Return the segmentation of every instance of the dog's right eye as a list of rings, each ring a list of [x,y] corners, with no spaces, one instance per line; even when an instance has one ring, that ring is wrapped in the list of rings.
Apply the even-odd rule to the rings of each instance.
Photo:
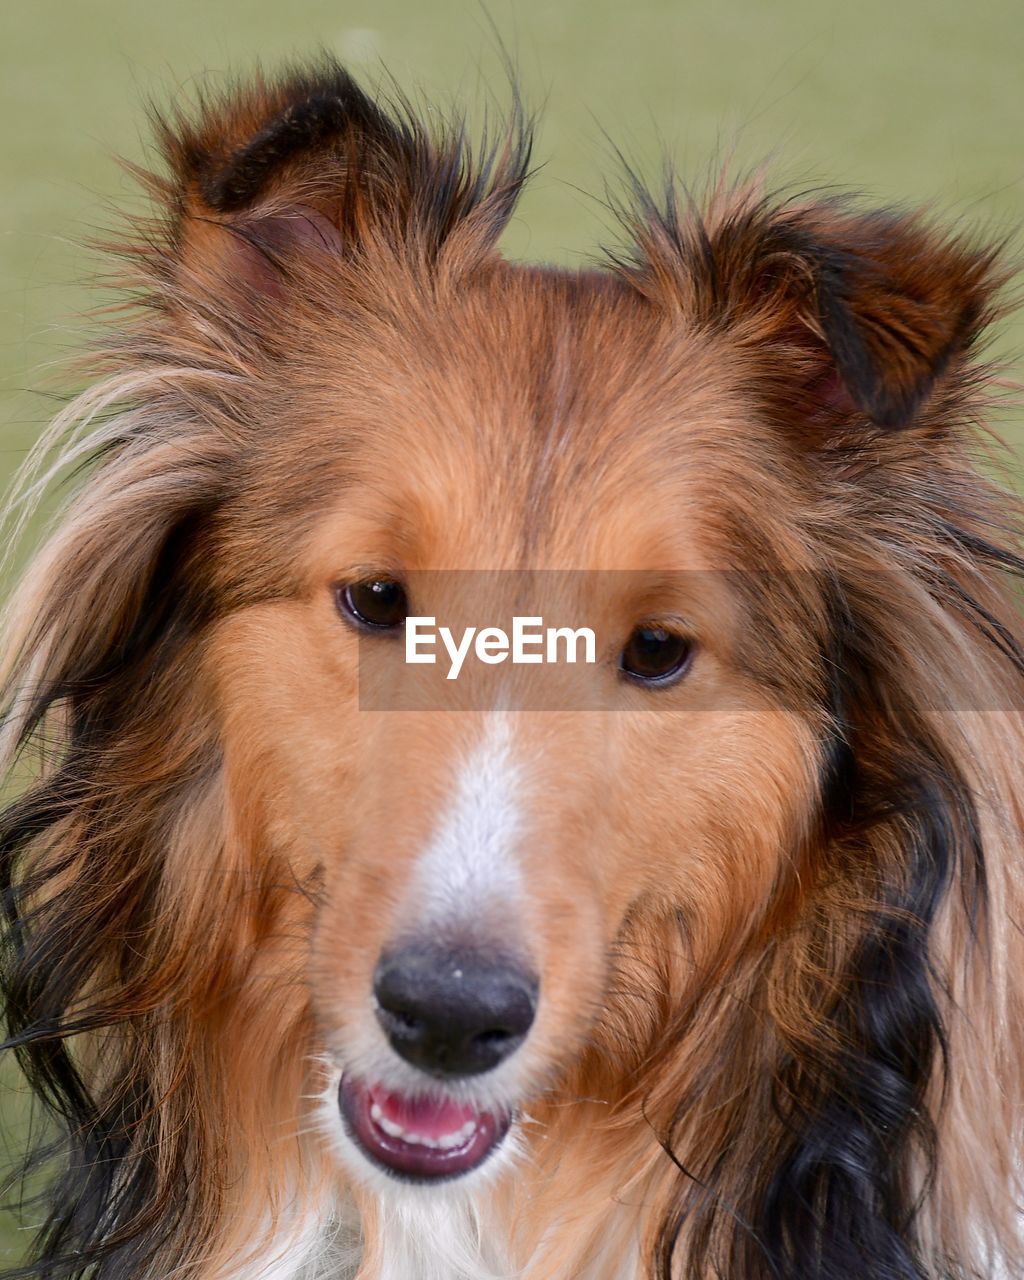
[[[408,611],[407,595],[403,584],[395,579],[382,577],[367,579],[341,586],[336,589],[336,602],[342,615],[359,626],[379,630],[396,630],[404,625]]]

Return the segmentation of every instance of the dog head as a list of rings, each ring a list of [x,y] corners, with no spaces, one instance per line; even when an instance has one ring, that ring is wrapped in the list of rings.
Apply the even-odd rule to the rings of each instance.
[[[234,95],[164,125],[163,221],[132,246],[154,305],[117,351],[116,395],[136,402],[112,427],[76,515],[37,565],[14,643],[18,734],[65,716],[67,757],[44,788],[50,819],[23,807],[9,823],[11,847],[36,847],[32,936],[58,931],[72,950],[38,990],[23,1035],[74,991],[105,993],[91,1024],[118,1019],[141,1038],[162,1008],[167,1070],[231,1075],[219,1105],[250,1144],[271,1111],[297,1110],[310,1057],[323,1064],[331,1144],[352,1176],[374,1187],[487,1177],[530,1132],[521,1117],[554,1089],[596,1092],[620,1109],[641,1095],[665,1144],[708,1138],[710,1164],[760,1161],[752,1216],[774,1221],[776,1258],[850,1244],[791,1227],[861,1161],[860,1230],[893,1256],[942,1029],[928,980],[930,929],[951,882],[978,879],[972,801],[933,720],[935,679],[956,680],[973,642],[947,611],[962,583],[945,563],[957,538],[978,537],[988,497],[964,468],[962,422],[973,406],[969,356],[995,289],[993,258],[902,214],[864,214],[836,200],[776,201],[751,191],[713,196],[703,214],[639,197],[629,219],[636,250],[605,267],[575,274],[504,262],[495,246],[528,170],[529,133],[521,123],[475,161],[456,132],[435,139],[407,109],[385,112],[334,66]],[[549,670],[479,661],[453,679],[409,664],[403,636],[410,616],[476,629],[533,616],[593,632],[594,661]],[[125,1115],[125,1081],[104,1068],[95,1115]],[[651,1244],[670,1253],[686,1210],[673,1192]],[[222,1155],[222,1130],[183,1137],[193,1168]],[[722,1201],[704,1209],[693,1239],[718,1250]],[[107,913],[95,947],[76,938],[99,900]],[[57,856],[38,832],[57,823],[78,853]],[[890,1072],[891,1091],[871,1095],[874,1070]]]

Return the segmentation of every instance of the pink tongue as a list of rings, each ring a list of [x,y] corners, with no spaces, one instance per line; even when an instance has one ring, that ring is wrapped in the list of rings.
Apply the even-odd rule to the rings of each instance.
[[[370,1093],[371,1102],[379,1106],[384,1117],[408,1131],[435,1140],[458,1130],[468,1121],[478,1119],[479,1113],[471,1107],[457,1104],[449,1100],[440,1100],[422,1097],[412,1098],[371,1088]]]

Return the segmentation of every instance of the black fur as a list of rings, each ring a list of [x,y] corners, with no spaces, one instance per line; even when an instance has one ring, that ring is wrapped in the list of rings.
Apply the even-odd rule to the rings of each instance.
[[[710,1167],[684,1168],[673,1153],[670,1133],[663,1144],[686,1181],[700,1190],[693,1209],[674,1210],[661,1225],[658,1280],[706,1280],[707,1275],[750,1280],[926,1280],[915,1234],[915,1218],[936,1166],[936,1133],[925,1095],[949,1069],[947,1038],[939,1002],[946,978],[934,966],[929,934],[947,894],[959,888],[970,919],[979,920],[986,902],[984,857],[971,787],[922,723],[886,724],[888,675],[881,638],[864,627],[837,579],[824,578],[831,632],[822,654],[823,711],[834,728],[824,747],[821,773],[822,823],[831,861],[823,873],[875,891],[875,905],[844,975],[829,975],[810,1043],[783,1049],[773,1073],[771,1102],[784,1127],[785,1142],[764,1152],[764,1168],[751,1170],[751,1195],[735,1203],[718,1193],[724,1157]],[[900,866],[873,868],[865,862],[871,834],[884,826],[902,852]],[[839,921],[821,917],[801,923],[819,936],[822,955]]]
[[[32,1248],[36,1263],[2,1273],[10,1280],[22,1275],[59,1280],[135,1280],[186,1207],[190,1178],[183,1176],[172,1201],[157,1181],[155,1152],[159,1141],[159,1102],[137,1071],[122,1070],[98,1090],[82,1074],[72,1038],[83,1033],[112,1033],[121,1040],[118,1053],[145,1052],[144,1017],[125,1015],[146,985],[133,940],[145,936],[157,894],[159,833],[143,831],[128,849],[117,840],[118,815],[103,798],[103,769],[116,766],[125,709],[152,697],[153,678],[201,633],[214,614],[193,559],[208,511],[198,507],[170,530],[141,586],[136,623],[123,635],[109,634],[80,669],[68,671],[61,685],[38,690],[29,721],[30,733],[58,703],[69,713],[68,741],[59,769],[0,814],[0,895],[6,922],[0,978],[8,1037],[0,1048],[11,1052],[44,1108],[51,1137],[31,1154],[23,1171],[23,1185],[51,1178],[43,1193],[23,1199],[23,1209],[42,1222]],[[81,825],[81,844],[66,861],[76,863],[74,885],[53,895],[52,886],[67,867],[51,865],[42,875],[25,875],[21,862],[30,845],[71,818]],[[110,954],[110,937],[121,939],[121,958]],[[99,975],[103,979],[95,996],[82,1000]],[[188,1143],[182,1142],[181,1167],[187,1172]]]
[[[912,1230],[918,1201],[911,1189],[910,1163],[915,1152],[925,1171],[935,1164],[935,1132],[923,1102],[934,1072],[945,1068],[946,1037],[935,994],[942,977],[932,971],[928,934],[942,900],[966,858],[966,875],[975,876],[982,860],[972,800],[966,783],[938,759],[922,759],[920,772],[909,771],[887,783],[876,812],[870,799],[858,820],[895,824],[903,833],[905,867],[878,907],[846,974],[847,989],[825,1014],[841,1049],[812,1061],[804,1057],[782,1064],[776,1080],[776,1106],[790,1130],[790,1143],[752,1220],[773,1275],[791,1280],[839,1280],[856,1275],[874,1280],[922,1280]]]

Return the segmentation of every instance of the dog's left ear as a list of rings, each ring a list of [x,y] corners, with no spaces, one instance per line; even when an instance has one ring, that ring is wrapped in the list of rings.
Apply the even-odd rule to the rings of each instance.
[[[166,304],[215,321],[229,320],[232,306],[241,310],[240,323],[253,332],[272,328],[279,305],[331,273],[331,262],[355,260],[376,248],[404,253],[410,261],[431,266],[455,239],[464,265],[488,253],[510,216],[530,163],[531,129],[515,102],[507,131],[477,160],[470,154],[458,121],[429,128],[401,98],[387,107],[364,91],[343,68],[327,56],[274,80],[259,75],[219,96],[204,95],[196,112],[180,111],[157,119],[158,140],[170,177],[147,180],[168,212],[169,236],[150,238],[150,251],[156,248]]]
[[[831,356],[841,387],[857,410],[883,429],[911,426],[942,374],[969,349],[989,318],[993,254],[974,250],[962,240],[943,240],[914,218],[879,213],[865,216],[829,217],[826,212],[807,215],[792,227],[793,253],[807,265],[809,290],[804,300],[803,318],[811,331],[820,333]]]
[[[913,425],[945,374],[952,373],[993,317],[993,302],[1000,284],[996,249],[975,247],[964,236],[942,236],[919,215],[884,211],[858,212],[841,200],[777,204],[742,194],[716,198],[707,214],[653,211],[648,199],[639,220],[641,274],[665,283],[667,254],[683,267],[684,306],[701,325],[729,329],[741,343],[764,354],[768,380],[813,421],[860,414],[880,428],[897,429]]]

